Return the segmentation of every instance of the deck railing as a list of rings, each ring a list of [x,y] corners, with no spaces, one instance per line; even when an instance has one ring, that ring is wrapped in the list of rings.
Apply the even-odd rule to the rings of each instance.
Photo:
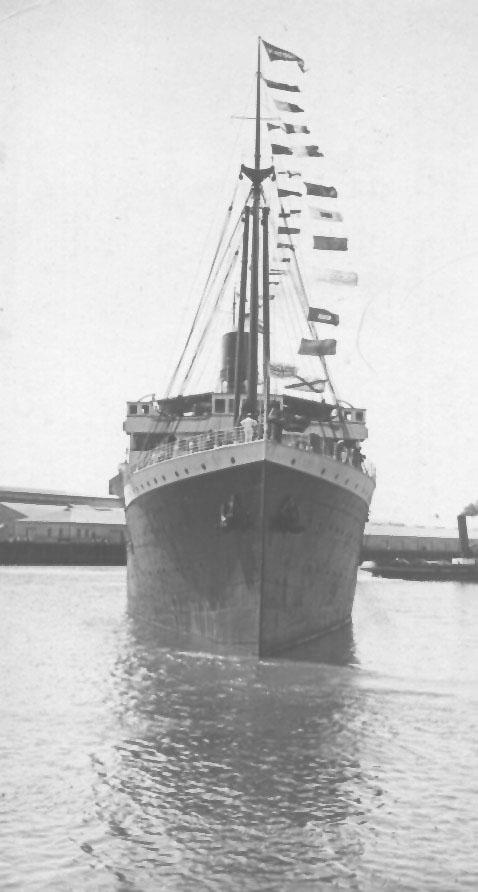
[[[264,439],[264,432],[262,424],[258,426],[252,437],[241,427],[209,432],[194,436],[179,439],[174,442],[154,449],[147,453],[133,468],[133,472],[141,469],[173,458],[252,441]],[[324,455],[338,462],[350,465],[361,471],[367,476],[375,480],[375,466],[361,458],[356,450],[348,448],[339,442],[334,442],[332,448],[322,437],[314,436],[313,440],[303,435],[294,433],[284,432],[280,440],[281,445],[304,452]]]

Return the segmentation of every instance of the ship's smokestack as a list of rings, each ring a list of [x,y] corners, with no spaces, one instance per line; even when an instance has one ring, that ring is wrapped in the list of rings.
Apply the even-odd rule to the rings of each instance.
[[[234,392],[236,346],[238,333],[237,331],[231,331],[223,334],[222,345],[221,382],[227,382],[227,392]],[[244,388],[244,383],[247,377],[247,367],[249,352],[249,340],[250,336],[248,332],[244,332],[243,350],[243,354],[240,372],[241,376],[241,392]]]
[[[474,502],[476,503],[471,503],[464,508],[461,513],[462,514],[466,516],[474,516],[478,515],[478,502]]]
[[[458,525],[458,529],[461,549],[462,557],[467,558],[471,557],[472,555],[471,549],[469,543],[469,538],[468,536],[466,514],[462,513],[457,516]]]

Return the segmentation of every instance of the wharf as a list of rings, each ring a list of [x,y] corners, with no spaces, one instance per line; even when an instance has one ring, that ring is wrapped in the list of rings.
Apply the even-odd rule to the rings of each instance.
[[[24,488],[0,487],[0,563],[81,564],[124,564],[126,560],[125,537],[126,532],[123,505],[117,497],[108,496],[102,497]],[[369,521],[365,528],[361,562],[370,561],[389,563],[393,558],[443,560],[459,557],[461,553],[458,530],[454,528],[411,526],[395,523],[380,523]],[[478,540],[471,531],[470,544],[474,551],[478,551]]]
[[[440,560],[449,560],[462,554],[459,536],[457,528],[411,526],[395,523],[380,523],[369,521],[365,527],[362,554],[362,561],[391,562],[394,558]],[[478,551],[478,540],[471,531],[469,542],[473,551]]]

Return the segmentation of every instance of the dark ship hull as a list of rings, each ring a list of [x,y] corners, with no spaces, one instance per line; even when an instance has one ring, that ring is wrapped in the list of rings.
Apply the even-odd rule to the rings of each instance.
[[[350,621],[364,526],[374,485],[372,480],[356,469],[324,456],[307,455],[265,440],[180,457],[136,472],[135,486],[125,481],[126,514],[130,540],[128,550],[128,601],[135,614],[156,625],[159,640],[171,633],[183,646],[237,648],[261,656],[271,655],[344,625]]]
[[[443,581],[478,582],[478,563],[463,564],[446,561],[440,562],[424,561],[417,563],[398,562],[386,565],[379,565],[370,569],[373,576],[394,579],[400,579],[414,581]]]

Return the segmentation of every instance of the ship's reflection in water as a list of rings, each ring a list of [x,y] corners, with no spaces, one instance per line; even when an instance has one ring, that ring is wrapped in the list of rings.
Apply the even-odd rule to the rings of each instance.
[[[115,664],[113,692],[119,729],[127,729],[107,756],[95,782],[95,799],[109,831],[108,850],[118,842],[129,863],[126,878],[140,871],[142,889],[231,889],[308,889],[337,888],[370,890],[383,888],[444,889],[467,874],[467,846],[456,839],[445,869],[442,861],[453,817],[446,832],[437,832],[446,807],[448,816],[460,803],[469,817],[473,813],[470,800],[460,792],[469,778],[469,760],[450,771],[444,783],[442,754],[450,764],[455,721],[446,692],[429,691],[396,677],[378,676],[359,665],[352,626],[296,649],[277,660],[259,662],[251,657],[225,657],[159,648],[154,627],[131,620],[129,640]],[[441,758],[429,759],[434,746],[441,750]]]
[[[364,696],[348,667],[353,653],[353,637],[350,629],[341,635],[343,669],[310,663],[312,657],[323,661],[325,642],[302,649],[303,662],[279,661],[258,663],[254,658],[231,658],[176,652],[158,648],[151,626],[132,623],[128,652],[116,660],[113,690],[119,725],[130,730],[109,753],[96,759],[95,799],[112,837],[128,844],[129,857],[141,870],[145,888],[161,878],[161,889],[191,888],[244,889],[277,888],[287,881],[293,889],[299,881],[358,877],[364,842],[359,828],[380,805],[381,792],[374,769],[362,766]],[[334,659],[338,662],[340,636],[335,636]]]
[[[322,663],[340,666],[358,664],[353,629],[351,623],[324,636],[307,641],[280,654],[280,659],[297,662]]]
[[[1,760],[4,780],[0,802],[0,889],[141,892],[196,890],[373,890],[441,890],[478,888],[476,788],[478,587],[360,579],[354,609],[354,627],[274,660],[259,662],[252,657],[199,654],[159,646],[157,628],[126,616],[124,568],[64,568],[4,568],[0,573],[0,648],[3,683]]]

